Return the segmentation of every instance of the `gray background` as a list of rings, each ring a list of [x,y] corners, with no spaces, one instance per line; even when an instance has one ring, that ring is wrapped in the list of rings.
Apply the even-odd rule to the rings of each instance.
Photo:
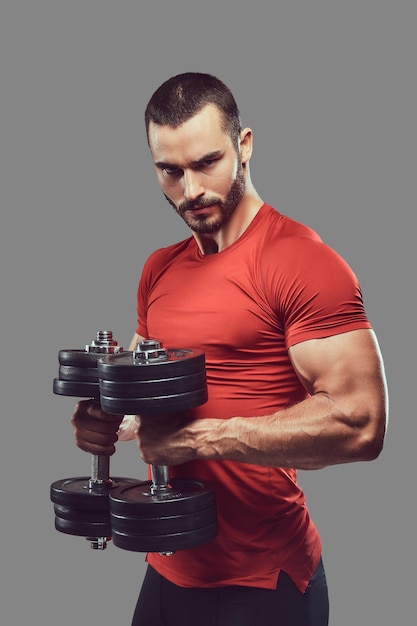
[[[144,569],[143,555],[111,547],[99,553],[90,550],[85,540],[55,532],[48,486],[57,479],[89,474],[89,458],[74,446],[70,421],[74,399],[52,395],[52,380],[57,374],[57,355],[60,348],[83,348],[101,327],[111,329],[121,345],[127,345],[135,328],[135,291],[143,262],[152,249],[181,239],[189,233],[165,201],[154,178],[143,129],[143,110],[152,92],[168,77],[184,71],[207,71],[218,75],[234,90],[244,122],[254,130],[253,180],[262,197],[281,211],[311,226],[352,265],[362,284],[365,302],[384,354],[391,398],[391,420],[384,453],[374,462],[299,473],[311,510],[322,535],[330,592],[332,626],[411,624],[414,620],[416,550],[414,509],[415,493],[415,326],[416,22],[415,1],[321,1],[193,2],[30,1],[2,1],[0,10],[1,396],[1,547],[0,622],[6,626],[34,623],[46,626],[129,624]],[[111,464],[113,475],[145,478],[135,442],[120,444]]]

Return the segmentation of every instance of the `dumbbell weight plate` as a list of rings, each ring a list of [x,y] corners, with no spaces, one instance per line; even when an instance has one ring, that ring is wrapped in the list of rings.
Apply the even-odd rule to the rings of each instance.
[[[216,511],[214,507],[192,513],[177,515],[169,515],[161,517],[144,518],[119,516],[114,513],[111,514],[113,528],[122,533],[143,536],[154,536],[179,533],[199,528],[204,528],[216,523]]]
[[[133,484],[116,486],[110,493],[110,507],[112,512],[121,517],[137,516],[139,518],[151,518],[180,515],[192,513],[216,506],[214,492],[205,481],[194,479],[170,478],[169,483],[171,488],[156,495],[151,492],[152,481],[137,481]]]
[[[198,390],[186,392],[181,394],[175,394],[166,396],[142,398],[108,397],[100,395],[100,402],[102,409],[106,412],[116,414],[145,414],[149,415],[161,413],[167,413],[189,409],[205,403],[208,400],[207,387]]]
[[[92,537],[111,537],[111,525],[109,509],[105,510],[97,510],[87,511],[70,508],[59,505],[54,505],[55,519],[55,529],[63,533],[77,536]]]
[[[97,383],[75,380],[62,380],[56,377],[53,381],[53,390],[54,394],[61,395],[70,396],[85,397],[99,400],[100,394],[99,383]]]
[[[85,350],[71,349],[65,349],[59,351],[58,356],[58,361],[60,365],[67,366],[71,366],[79,368],[92,367],[96,367],[98,359],[102,358],[104,353],[96,352],[89,352]]]
[[[98,363],[101,408],[109,413],[124,414],[151,414],[184,410],[206,403],[208,397],[204,361],[204,355],[201,351],[185,350],[168,350],[166,359],[142,362],[133,360],[133,353],[125,353],[103,357]]]
[[[205,371],[205,356],[202,351],[190,349],[168,349],[162,359],[141,360],[135,357],[133,352],[127,352],[119,354],[107,355],[98,361],[98,368],[101,406],[105,412],[120,414],[152,414],[164,412],[171,412],[189,409],[205,403],[208,399]],[[183,383],[186,389],[182,387]]]
[[[97,361],[104,355],[101,353],[89,352],[85,350],[60,350],[58,354],[59,368],[59,376],[53,380],[53,392],[58,395],[93,398],[98,400],[100,396],[97,365]]]
[[[97,367],[81,367],[61,365],[59,367],[59,379],[64,380],[81,381],[98,383],[98,372]]]
[[[55,521],[55,528],[62,533],[87,537],[111,537],[111,531],[109,500],[109,495],[112,489],[130,484],[136,484],[136,480],[118,477],[112,478],[111,487],[100,492],[89,489],[90,477],[76,477],[55,481],[50,488],[50,499],[54,503]]]
[[[50,487],[50,498],[53,503],[64,507],[87,511],[105,510],[109,510],[109,494],[114,490],[131,485],[136,485],[138,481],[131,478],[112,477],[110,489],[103,489],[103,491],[95,491],[90,489],[91,477],[83,476],[63,479],[53,482]]]
[[[70,507],[79,510],[91,511],[98,510],[108,510],[109,506],[108,500],[109,496],[109,490],[101,492],[92,492],[89,488],[90,477],[75,477],[58,480],[54,482],[50,487],[50,498],[53,503],[61,506]]]
[[[125,382],[164,379],[191,374],[204,369],[205,365],[205,353],[199,350],[189,349],[168,349],[166,359],[145,361],[146,360],[134,359],[134,352],[126,352],[115,354],[102,356],[97,363],[99,378],[100,380]]]
[[[217,536],[217,523],[215,523],[203,528],[198,528],[180,533],[168,534],[163,534],[159,536],[137,536],[116,531],[112,521],[112,538],[114,545],[122,549],[138,552],[157,552],[162,553],[190,549],[211,541]]]
[[[100,380],[100,391],[103,396],[108,397],[122,397],[126,398],[162,396],[166,395],[179,394],[200,389],[206,385],[206,377],[205,368],[194,373],[190,374],[167,378],[153,380],[133,381],[129,382]]]
[[[110,496],[110,515],[114,545],[124,549],[141,552],[160,552],[187,549],[212,540],[217,535],[217,519],[214,493],[206,483],[197,480],[181,479],[171,479],[170,488],[154,495],[151,491],[151,481],[139,482],[135,485],[122,486],[113,490]]]

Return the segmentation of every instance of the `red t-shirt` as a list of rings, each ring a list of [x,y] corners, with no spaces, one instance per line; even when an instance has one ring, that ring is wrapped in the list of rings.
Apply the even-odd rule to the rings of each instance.
[[[209,399],[207,403],[190,411],[193,416],[223,418],[267,415],[301,401],[308,395],[291,366],[287,348],[299,342],[370,327],[364,309],[358,281],[349,266],[309,228],[282,215],[268,205],[263,205],[247,229],[237,241],[218,254],[203,256],[193,237],[153,253],[145,263],[138,289],[138,335],[161,340],[166,348],[199,348],[205,352]],[[213,542],[167,556],[151,553],[146,559],[160,573],[175,584],[186,587],[208,587],[236,585],[275,589],[280,569],[285,570],[301,591],[305,589],[321,555],[321,540],[307,509],[304,495],[297,482],[297,470],[226,461],[197,461],[170,468],[170,475],[209,480],[216,492],[219,532]]]

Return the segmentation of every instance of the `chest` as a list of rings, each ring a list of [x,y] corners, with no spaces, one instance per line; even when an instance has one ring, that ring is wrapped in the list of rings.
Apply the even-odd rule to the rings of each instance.
[[[247,351],[253,355],[254,350],[266,350],[268,346],[276,351],[278,346],[284,342],[284,334],[279,319],[270,302],[262,275],[262,268],[241,261],[237,262],[231,261],[220,263],[195,263],[189,262],[172,265],[159,275],[149,288],[147,306],[147,321],[149,334],[163,338],[169,344],[198,346],[212,354],[219,350],[223,355],[226,345],[230,354],[236,352],[242,356]]]

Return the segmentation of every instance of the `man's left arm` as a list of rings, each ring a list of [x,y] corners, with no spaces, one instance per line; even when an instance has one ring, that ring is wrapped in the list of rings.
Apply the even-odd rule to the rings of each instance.
[[[364,329],[351,331],[321,339],[308,340],[290,347],[289,353],[294,369],[310,395],[300,403],[266,416],[236,417],[225,419],[208,418],[193,421],[180,427],[173,428],[169,421],[163,422],[157,432],[144,420],[139,430],[139,442],[143,459],[148,463],[172,465],[192,460],[232,460],[260,465],[306,469],[316,469],[331,465],[375,459],[382,451],[388,416],[388,396],[383,363],[377,340],[373,331]]]

